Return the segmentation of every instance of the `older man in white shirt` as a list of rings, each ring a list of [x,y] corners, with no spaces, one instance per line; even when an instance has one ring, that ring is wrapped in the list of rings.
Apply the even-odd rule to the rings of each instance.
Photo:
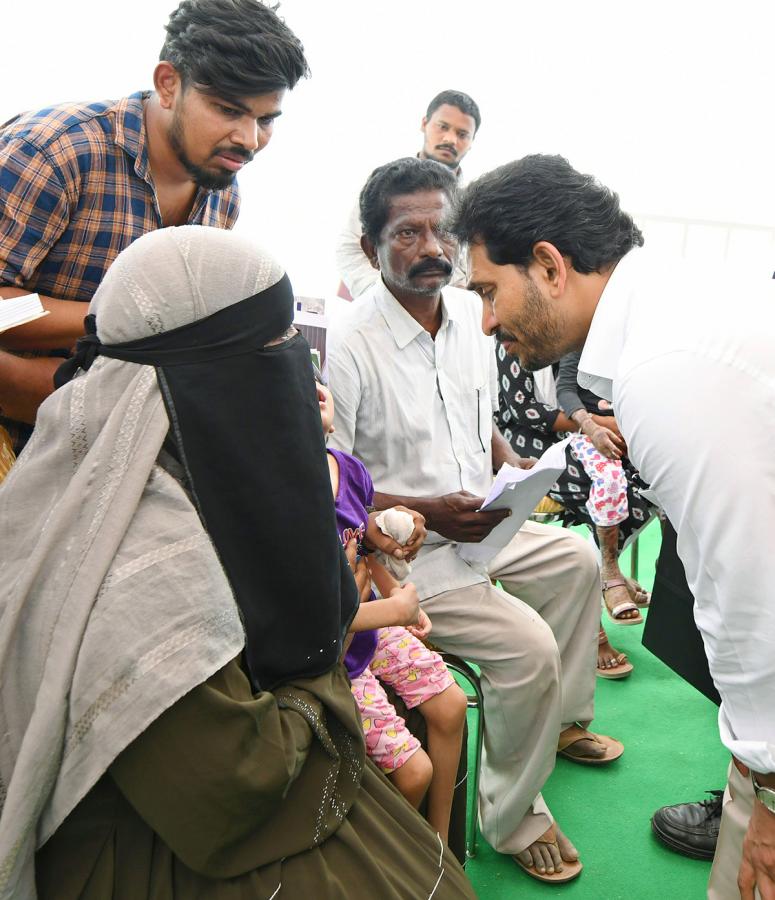
[[[694,615],[704,641],[712,675],[722,698],[719,721],[722,740],[733,755],[709,893],[714,900],[775,898],[775,558],[772,531],[775,524],[775,287],[751,262],[751,273],[666,269],[634,247],[644,242],[632,219],[619,209],[618,197],[589,176],[579,174],[561,157],[531,156],[491,172],[470,186],[456,211],[453,231],[471,247],[471,286],[483,298],[483,330],[500,335],[525,368],[539,368],[572,350],[583,348],[578,382],[612,401],[632,459],[678,532],[678,547],[696,603]],[[723,422],[732,412],[739,443],[724,437]]]
[[[493,425],[492,414],[497,402],[494,346],[479,328],[479,304],[471,293],[447,287],[458,246],[440,225],[455,189],[454,175],[433,161],[406,158],[374,172],[361,196],[364,249],[382,277],[334,326],[329,338],[328,371],[336,405],[332,445],[358,456],[370,470],[376,488],[375,505],[381,509],[402,503],[424,514],[429,533],[422,556],[414,563],[412,578],[433,624],[433,643],[461,655],[481,666],[484,697],[485,749],[479,806],[483,834],[499,852],[511,854],[529,874],[542,880],[567,881],[582,869],[573,846],[556,826],[540,794],[558,750],[578,763],[601,764],[617,758],[623,750],[618,741],[585,730],[592,717],[600,594],[599,573],[593,552],[583,540],[568,531],[527,523],[491,563],[488,572],[476,570],[457,554],[456,543],[481,540],[507,513],[478,511],[492,483],[493,463],[520,461]],[[504,590],[494,587],[489,577],[500,579]]]

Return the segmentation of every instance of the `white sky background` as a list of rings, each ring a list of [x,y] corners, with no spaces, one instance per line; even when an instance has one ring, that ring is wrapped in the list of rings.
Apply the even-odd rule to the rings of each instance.
[[[377,165],[420,149],[419,123],[428,100],[441,89],[454,88],[470,93],[480,105],[484,123],[464,166],[469,177],[530,152],[562,152],[578,169],[591,172],[620,193],[624,208],[641,215],[665,215],[775,226],[775,53],[775,4],[770,0],[727,2],[636,2],[626,0],[428,2],[424,0],[283,0],[281,14],[305,44],[313,75],[288,96],[271,143],[240,176],[243,198],[239,229],[251,231],[287,268],[297,292],[321,295],[333,292],[338,281],[333,260],[334,239],[369,172]],[[176,0],[35,0],[7,2],[2,12],[3,48],[0,57],[0,122],[20,111],[64,101],[116,98],[151,85],[151,75],[164,37],[163,26]]]

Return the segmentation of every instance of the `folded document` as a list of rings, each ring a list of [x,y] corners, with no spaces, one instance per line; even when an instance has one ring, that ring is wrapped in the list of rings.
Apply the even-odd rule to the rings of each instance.
[[[521,469],[504,463],[494,479],[491,489],[480,510],[511,509],[511,515],[494,528],[483,541],[476,543],[462,543],[458,545],[458,553],[465,560],[480,567],[489,563],[512,539],[566,467],[566,457],[565,450],[571,438],[567,438],[548,448],[531,469]]]

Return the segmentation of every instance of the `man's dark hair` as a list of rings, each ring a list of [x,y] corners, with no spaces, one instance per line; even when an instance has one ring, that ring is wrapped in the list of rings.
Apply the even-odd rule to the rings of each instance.
[[[562,156],[530,155],[489,172],[470,184],[457,199],[449,226],[462,243],[482,242],[485,246],[490,260],[497,265],[511,264],[524,268],[531,262],[534,244],[543,240],[550,242],[564,255],[570,257],[574,270],[584,274],[599,271],[622,258],[629,250],[644,243],[642,234],[630,215],[621,210],[618,195],[603,185],[592,176],[579,173]]]
[[[361,222],[364,234],[376,245],[381,232],[389,217],[391,199],[397,196],[411,194],[421,191],[431,191],[440,190],[447,194],[450,200],[454,199],[457,183],[456,177],[449,168],[433,160],[414,157],[406,157],[381,166],[373,171],[361,192],[359,201]]]
[[[479,108],[475,101],[468,95],[462,92],[451,90],[445,90],[438,94],[433,98],[428,106],[426,113],[426,118],[430,119],[433,113],[442,105],[448,105],[456,107],[463,113],[473,118],[475,123],[475,133],[478,132],[481,122],[481,117]]]
[[[184,86],[195,85],[205,91],[236,97],[243,97],[269,93],[283,89],[292,89],[309,71],[302,44],[272,8],[257,0],[184,0],[172,14],[166,27],[167,36],[159,57],[173,65],[180,75]]]

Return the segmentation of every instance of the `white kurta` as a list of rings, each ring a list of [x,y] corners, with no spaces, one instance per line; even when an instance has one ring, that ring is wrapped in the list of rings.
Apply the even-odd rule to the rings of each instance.
[[[775,772],[775,284],[771,281],[745,281],[742,273],[688,268],[661,269],[644,251],[635,250],[619,262],[601,296],[579,365],[579,383],[612,401],[632,459],[677,531],[679,551],[695,601],[695,618],[704,640],[710,670],[723,701],[718,715],[722,741],[737,758],[758,772]]]

